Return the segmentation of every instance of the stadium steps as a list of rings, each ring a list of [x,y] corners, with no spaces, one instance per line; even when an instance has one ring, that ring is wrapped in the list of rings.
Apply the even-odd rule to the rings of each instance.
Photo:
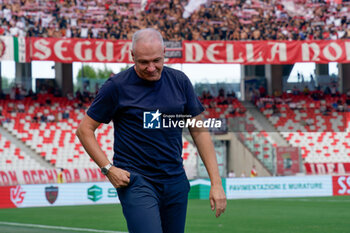
[[[227,158],[227,170],[234,170],[237,175],[245,174],[245,176],[249,176],[252,166],[256,165],[258,172],[259,176],[271,176],[275,174],[271,167],[266,166],[262,160],[255,155],[252,151],[240,138],[240,132],[229,132],[226,134],[218,135],[214,135],[212,139],[217,140],[229,141],[228,149],[229,155]]]
[[[9,140],[15,145],[19,148],[34,160],[39,163],[42,167],[43,168],[49,169],[53,169],[55,167],[53,166],[42,159],[42,157],[26,146],[21,140],[17,138],[6,130],[1,126],[0,127],[0,134],[4,135]]]
[[[264,130],[264,131],[269,133],[269,135],[277,145],[278,146],[289,146],[288,142],[284,139],[276,129],[271,123],[251,102],[247,101],[242,101],[243,106],[244,106],[251,115],[253,115],[257,122],[261,125]]]

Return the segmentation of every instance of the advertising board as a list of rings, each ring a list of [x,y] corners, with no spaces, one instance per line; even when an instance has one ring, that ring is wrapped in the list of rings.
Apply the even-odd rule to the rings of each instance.
[[[336,196],[350,195],[350,176],[334,176],[332,177],[333,183],[333,195]]]
[[[13,186],[0,187],[0,208],[11,208],[32,207],[55,206],[78,205],[101,204],[106,204],[119,203],[119,201],[116,189],[108,182],[96,182],[94,183],[78,183],[56,184],[19,185]]]
[[[226,194],[228,199],[251,198],[261,198],[284,197],[296,197],[319,196],[332,196],[332,176],[290,176],[288,177],[270,177],[248,178],[234,178],[226,179]]]
[[[265,198],[300,197],[310,197],[329,196],[350,195],[350,176],[286,176],[282,177],[268,177],[246,178],[231,178],[223,179],[223,183],[227,198],[228,199]],[[90,182],[88,183],[43,184],[8,186],[0,186],[0,208],[42,207],[47,206],[82,205],[103,204],[111,204],[120,203],[116,189],[108,182]],[[191,188],[189,199],[208,199],[210,188],[210,180],[205,179],[190,180]]]

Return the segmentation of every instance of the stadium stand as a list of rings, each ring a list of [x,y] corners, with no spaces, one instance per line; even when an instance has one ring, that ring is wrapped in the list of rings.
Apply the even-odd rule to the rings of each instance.
[[[241,124],[245,125],[245,129],[238,133],[238,137],[243,144],[255,155],[257,159],[261,161],[270,172],[273,173],[274,165],[274,150],[276,146],[275,141],[271,137],[268,132],[265,131],[262,127],[248,111],[243,122],[241,120]]]
[[[73,100],[69,100],[65,97],[55,97],[51,94],[39,94],[36,101],[30,97],[26,97],[22,100],[12,100],[10,99],[0,100],[0,106],[2,106],[2,114],[5,120],[2,121],[3,128],[22,141],[28,147],[34,151],[50,164],[57,168],[92,168],[97,166],[95,164],[86,153],[75,134],[76,127],[84,115],[88,104],[84,104],[81,108],[78,107],[79,103],[78,99]],[[40,168],[40,164],[36,164],[32,159],[0,134],[0,152],[5,155],[0,162],[6,164],[5,169],[11,170],[16,169]],[[112,142],[113,124],[101,124],[96,133],[99,144],[111,161],[113,154]],[[195,168],[197,152],[194,146],[183,137],[183,150],[184,166],[189,166],[191,171],[196,172]],[[24,104],[24,112],[18,109],[19,104]],[[54,120],[50,121],[47,119],[50,115],[54,116]],[[51,100],[49,105],[46,100]],[[74,108],[69,106],[75,106]]]
[[[183,141],[183,150],[182,155],[184,167],[186,172],[187,176],[193,178],[197,176],[197,172],[198,170],[197,165],[198,153],[196,148],[193,144],[193,143],[188,140],[187,139],[184,135],[182,139]]]
[[[35,169],[39,169],[43,167],[19,148],[17,147],[9,140],[4,136],[0,134],[0,152],[2,156],[0,156],[0,158],[1,170],[5,171],[10,170],[20,170],[28,168]]]
[[[2,123],[5,128],[29,147],[37,153],[41,155],[45,160],[59,168],[62,167],[66,168],[81,167],[93,167],[95,166],[90,159],[85,153],[81,145],[75,135],[75,131],[79,122],[84,115],[86,106],[78,107],[80,102],[76,100],[70,101],[66,98],[56,97],[50,94],[38,95],[38,100],[27,97],[22,100],[4,100],[2,106],[4,106],[3,114],[7,121]],[[113,156],[108,135],[111,139],[112,127],[109,125],[102,125],[98,130],[97,139],[106,153],[109,157]],[[24,111],[20,112],[17,108],[21,102],[24,106]]]
[[[75,131],[89,104],[88,100],[84,102],[84,98],[91,99],[92,95],[81,94],[77,91],[76,98],[70,99],[66,97],[57,97],[52,94],[41,94],[25,97],[21,95],[13,95],[15,99],[8,98],[1,101],[3,127],[56,168],[92,168],[96,166],[87,155],[75,135]],[[347,141],[350,136],[349,129],[349,112],[338,112],[333,104],[339,100],[345,104],[342,110],[348,110],[347,102],[348,96],[344,94],[340,96],[318,95],[323,100],[314,100],[314,93],[307,94],[285,94],[280,97],[271,97],[267,96],[254,98],[258,107],[291,146],[300,147],[304,162],[314,163],[325,162],[350,162],[349,150],[350,145]],[[208,92],[203,94],[199,97],[206,109],[203,115],[207,118],[213,118],[226,119],[230,132],[235,132],[238,138],[255,157],[272,173],[274,168],[275,150],[277,144],[265,129],[235,96],[234,92],[226,93],[221,88],[217,96],[213,96]],[[111,159],[113,155],[112,142],[113,125],[102,124],[96,133],[98,141],[107,155]],[[194,146],[184,136],[183,141],[184,147],[183,151],[184,165],[194,172],[197,158],[197,152]],[[12,149],[17,157],[22,159],[28,157],[12,144]],[[327,114],[321,112],[321,105],[329,106]],[[14,94],[19,92],[13,89]],[[50,121],[49,116],[54,116]]]
[[[349,129],[350,115],[348,111],[348,105],[346,104],[341,108],[335,105],[339,100],[343,103],[346,103],[346,95],[335,97],[328,95],[323,96],[321,100],[312,99],[312,92],[309,96],[304,94],[296,95],[291,94],[276,98],[271,97],[262,99],[263,105],[260,109],[271,122],[292,146],[300,147],[305,162],[317,163],[328,162],[350,162],[349,144],[348,141],[350,136]],[[273,109],[277,109],[277,113]]]
[[[341,1],[307,0],[296,1],[286,0],[251,0],[247,1],[237,0],[210,0],[194,12],[188,0],[143,1],[139,0],[73,1],[64,0],[58,1],[2,0],[1,3],[0,19],[2,23],[0,29],[0,35],[40,37],[87,38],[112,39],[130,39],[134,31],[141,28],[152,26],[162,30],[165,40],[298,40],[321,39],[333,39],[350,38],[350,21],[349,14],[350,2],[346,0]]]
[[[348,96],[344,94],[338,96],[324,95],[321,100],[315,100],[312,92],[308,95],[300,94],[296,95],[290,94],[284,94],[280,97],[268,97],[258,98],[256,103],[260,110],[275,127],[291,146],[300,147],[303,161],[308,163],[337,162],[350,162],[350,145],[348,141],[350,137],[350,114],[347,103]],[[77,99],[70,100],[66,97],[56,97],[51,94],[38,94],[37,98],[25,97],[21,100],[6,99],[0,101],[2,120],[2,126],[56,168],[92,168],[96,166],[86,154],[74,133],[78,123],[85,113],[88,103],[82,103]],[[229,130],[235,132],[240,140],[246,147],[268,170],[273,171],[276,143],[255,118],[238,99],[229,95],[222,94],[216,97],[206,96],[199,97],[206,108],[204,115],[208,118],[216,118],[227,119]],[[1,159],[1,163],[6,165],[4,169],[41,168],[38,164],[3,136],[0,136],[1,153],[5,155]],[[102,124],[96,133],[98,141],[107,155],[111,160],[113,153],[110,138],[112,138],[113,125]],[[197,156],[197,152],[194,146],[184,136],[183,141],[183,150],[184,166],[195,173]],[[344,105],[341,112],[335,104],[340,100]],[[328,106],[327,111],[322,112],[322,105]],[[54,116],[52,121],[48,120],[49,115]]]
[[[34,100],[32,97],[21,97],[21,100],[15,100],[9,99],[1,100],[2,114],[5,120],[2,123],[3,128],[22,141],[25,145],[38,154],[46,161],[57,168],[92,168],[96,166],[85,152],[75,135],[75,131],[79,122],[82,118],[88,105],[87,103],[81,103],[77,98],[70,100],[65,97],[56,97],[51,94],[38,94]],[[264,130],[258,124],[250,113],[247,113],[245,108],[238,99],[229,95],[229,98],[223,93],[213,99],[203,98],[201,100],[206,108],[204,115],[208,118],[216,118],[227,119],[230,126],[236,125],[239,120],[239,125],[244,126],[240,130],[240,138],[249,150],[270,170],[272,170],[273,146],[272,140]],[[97,131],[97,139],[106,155],[112,160],[113,155],[113,149],[111,140],[113,132],[113,128],[112,124],[102,124]],[[183,137],[183,152],[184,166],[195,175],[198,154],[196,149],[193,144]],[[15,154],[21,158],[30,160],[30,156],[20,154],[20,150],[12,145]],[[4,151],[5,154],[11,155],[10,151]],[[52,120],[48,119],[50,115],[53,116]],[[20,166],[15,169],[21,169]],[[22,103],[23,107],[19,108]]]
[[[203,93],[200,99],[203,104],[206,108],[204,115],[207,118],[212,118],[227,119],[229,131],[237,134],[240,141],[255,155],[257,159],[261,161],[269,171],[273,172],[274,150],[276,144],[270,136],[256,120],[254,117],[237,98],[235,98],[233,92],[231,93],[225,94],[224,90],[219,90],[218,96],[214,98],[208,93]]]

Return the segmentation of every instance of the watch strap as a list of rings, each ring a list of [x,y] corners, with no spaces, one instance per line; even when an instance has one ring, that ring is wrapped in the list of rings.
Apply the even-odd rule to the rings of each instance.
[[[107,175],[109,171],[109,169],[114,165],[111,163],[101,168],[101,173],[105,175]]]

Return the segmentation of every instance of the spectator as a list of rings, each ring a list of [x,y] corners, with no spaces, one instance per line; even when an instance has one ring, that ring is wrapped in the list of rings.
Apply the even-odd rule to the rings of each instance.
[[[324,98],[323,95],[323,94],[320,90],[316,90],[311,93],[311,98],[316,101],[320,100]]]
[[[50,98],[48,97],[45,101],[45,102],[47,106],[51,106],[52,102]]]
[[[345,107],[341,99],[338,99],[337,102],[337,106],[336,111],[339,112],[344,112],[345,108]]]
[[[233,170],[230,170],[229,174],[228,172],[228,177],[231,178],[237,177],[236,176]]]
[[[17,111],[20,113],[24,113],[25,111],[25,107],[23,103],[21,102],[20,101],[17,105]]]
[[[11,114],[11,113],[15,113],[16,112],[16,108],[13,102],[8,102],[7,107],[8,105],[7,109],[7,112]]]
[[[338,101],[336,101],[332,103],[332,106],[333,110],[337,110],[338,108]]]
[[[56,120],[55,116],[51,113],[47,116],[47,122],[48,122],[52,123],[56,121]]]
[[[324,90],[324,95],[326,96],[331,94],[331,90],[329,86],[326,86]]]
[[[6,95],[3,93],[1,89],[0,90],[0,100],[2,100],[6,99]]]
[[[82,101],[83,99],[83,97],[79,89],[78,89],[75,94],[75,98],[78,100]]]
[[[280,116],[280,112],[277,106],[277,104],[275,100],[272,105],[272,115],[275,116]]]
[[[275,89],[273,94],[275,98],[279,98],[283,95],[282,94],[279,90],[276,89],[276,91]]]
[[[350,91],[349,89],[346,93],[346,97],[345,102],[348,107],[350,106]]]
[[[227,105],[229,104],[227,99],[225,95],[225,91],[222,87],[219,91],[218,96],[216,100],[216,101],[218,105]]]
[[[69,113],[68,109],[64,109],[64,110],[62,114],[62,119],[69,119]]]
[[[67,99],[70,101],[74,99],[73,94],[72,93],[68,93],[67,95]]]
[[[41,124],[42,123],[46,123],[47,121],[47,117],[43,114],[39,114]]]
[[[227,112],[232,115],[234,115],[236,111],[236,109],[231,105],[229,105],[227,109]]]
[[[232,90],[231,92],[227,94],[227,97],[231,99],[231,100],[236,99],[236,93]]]
[[[253,178],[258,176],[257,169],[256,171],[256,167],[254,164],[251,170],[250,177],[252,177]]]
[[[266,0],[254,1],[254,5],[259,7],[252,7],[252,1],[208,1],[204,4],[197,6],[190,11],[186,10],[191,2],[187,0],[158,1],[151,1],[143,11],[141,4],[133,1],[125,2],[119,2],[115,5],[109,5],[109,1],[100,1],[96,0],[75,2],[67,0],[46,2],[48,1],[38,0],[33,3],[18,4],[11,0],[7,2],[1,1],[0,21],[2,21],[0,35],[21,35],[35,37],[50,37],[116,39],[130,39],[133,32],[139,29],[152,26],[164,32],[163,35],[166,40],[295,40],[330,39],[350,38],[350,25],[349,20],[345,15],[349,10],[349,1],[344,1],[340,4],[330,4],[324,0],[316,3],[312,0],[296,1],[292,4],[285,5],[285,1],[277,0]],[[93,15],[94,17],[83,17]],[[186,15],[186,19],[182,15]]]
[[[339,94],[337,89],[336,84],[333,84],[330,88],[330,95],[333,97],[339,96]]]
[[[57,183],[60,183],[58,184],[63,183],[64,183],[63,175],[64,171],[64,170],[65,169],[61,168],[57,175]]]
[[[289,108],[292,110],[296,110],[297,109],[297,105],[296,102],[290,102],[289,104]]]
[[[259,93],[260,97],[265,97],[266,95],[266,90],[264,86],[262,85],[260,85],[259,89]]]
[[[325,101],[322,103],[321,102],[320,108],[320,112],[324,115],[326,116],[329,115],[330,111],[331,111],[329,106],[327,105]]]
[[[295,86],[293,86],[292,93],[294,95],[299,95],[300,93],[299,89]]]
[[[39,116],[38,115],[34,115],[32,121],[32,123],[38,123],[39,121]]]
[[[256,105],[258,108],[259,109],[261,110],[259,111],[263,111],[264,106],[265,107],[264,103],[260,98],[258,101],[257,99]]]
[[[310,91],[307,85],[306,85],[303,90],[303,94],[305,95],[309,95],[310,93]]]

